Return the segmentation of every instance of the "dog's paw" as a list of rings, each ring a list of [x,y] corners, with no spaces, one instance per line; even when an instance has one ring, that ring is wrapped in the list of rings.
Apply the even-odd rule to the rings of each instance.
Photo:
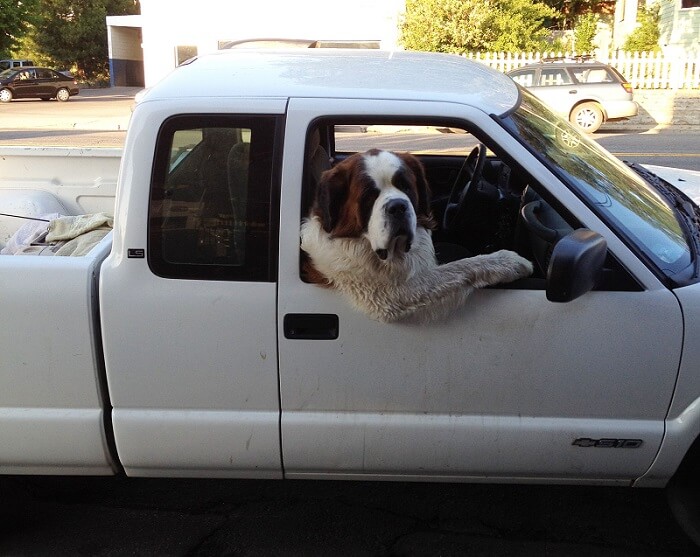
[[[515,280],[528,277],[533,273],[534,268],[531,262],[512,251],[508,250],[500,250],[492,255],[497,256],[500,264],[511,273],[511,279],[509,276],[509,280]]]

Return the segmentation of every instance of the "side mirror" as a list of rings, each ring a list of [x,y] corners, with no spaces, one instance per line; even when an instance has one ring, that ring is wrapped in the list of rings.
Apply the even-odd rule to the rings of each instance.
[[[546,295],[548,300],[554,302],[569,302],[592,290],[603,268],[607,253],[607,243],[601,235],[588,229],[583,228],[574,231],[567,235],[557,242],[553,250],[548,266]]]

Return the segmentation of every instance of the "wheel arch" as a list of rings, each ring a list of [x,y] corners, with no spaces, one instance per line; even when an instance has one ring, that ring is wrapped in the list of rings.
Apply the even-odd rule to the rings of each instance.
[[[665,487],[671,478],[690,469],[696,470],[697,476],[700,477],[700,398],[696,398],[679,414],[674,418],[670,418],[665,421],[665,430],[664,437],[656,457],[646,473],[635,481],[634,485],[641,487]]]

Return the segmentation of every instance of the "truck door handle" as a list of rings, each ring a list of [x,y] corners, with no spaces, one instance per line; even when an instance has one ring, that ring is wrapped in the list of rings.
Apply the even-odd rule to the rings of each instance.
[[[569,94],[576,94],[578,91],[575,89],[571,90],[569,90]]]
[[[338,338],[339,334],[339,320],[337,315],[333,314],[285,314],[283,324],[285,338],[295,340],[334,340]]]

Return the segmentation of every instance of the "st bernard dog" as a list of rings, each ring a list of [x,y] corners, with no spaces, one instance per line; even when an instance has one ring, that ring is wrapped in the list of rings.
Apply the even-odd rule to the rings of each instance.
[[[306,281],[337,289],[359,310],[379,321],[392,322],[407,319],[423,322],[439,319],[464,304],[473,289],[512,281],[532,274],[532,263],[513,252],[504,250],[438,265],[430,234],[434,224],[430,207],[430,191],[422,164],[413,155],[373,149],[364,153],[354,154],[322,174],[310,214],[301,224],[301,247],[308,257],[304,257],[303,272]]]

